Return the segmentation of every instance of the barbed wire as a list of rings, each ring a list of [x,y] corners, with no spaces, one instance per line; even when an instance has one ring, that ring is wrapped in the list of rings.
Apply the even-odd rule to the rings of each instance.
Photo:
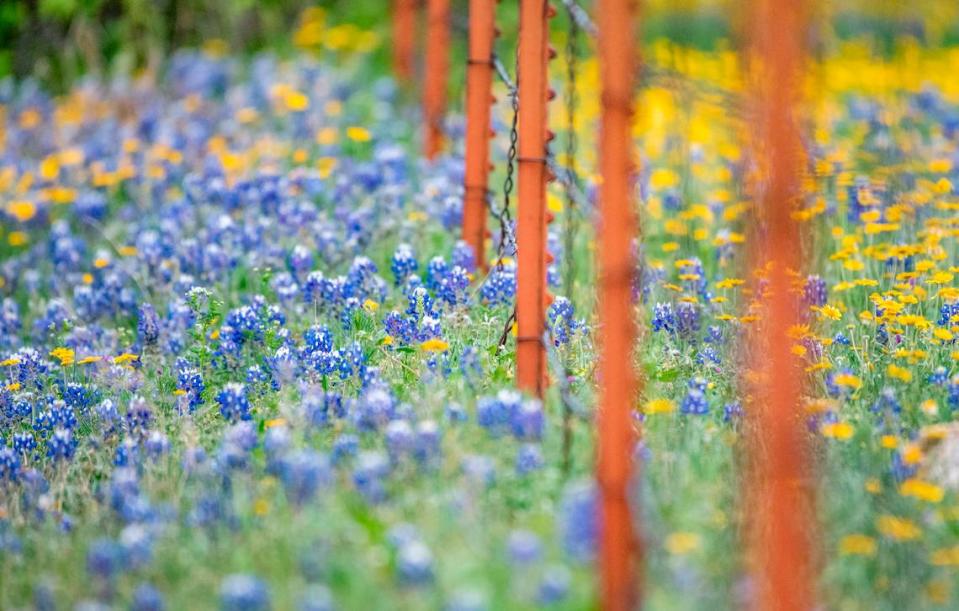
[[[575,0],[561,0],[566,9],[571,21],[576,27],[594,37],[598,36],[598,28],[589,15]]]
[[[517,85],[512,81],[506,68],[495,52],[492,57],[492,65],[496,74],[502,81],[509,91],[511,96],[517,95]]]
[[[518,90],[498,56],[494,53],[491,60],[495,72],[507,87],[511,105],[512,115],[510,129],[510,142],[507,155],[506,172],[503,187],[503,202],[498,211],[490,198],[490,211],[499,224],[500,228],[500,238],[497,250],[496,269],[502,270],[508,243],[516,252],[517,246],[513,228],[510,203],[515,184],[514,176],[518,142],[518,119],[519,111]]]

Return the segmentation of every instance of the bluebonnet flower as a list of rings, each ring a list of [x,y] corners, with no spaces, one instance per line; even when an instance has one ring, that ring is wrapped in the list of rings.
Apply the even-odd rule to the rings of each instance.
[[[887,387],[883,389],[871,408],[872,411],[878,413],[890,413],[898,415],[901,411],[902,407],[896,395],[895,387]]]
[[[828,286],[825,280],[817,275],[809,275],[806,279],[803,289],[803,300],[807,305],[820,307],[826,304],[828,297],[827,292]]]
[[[23,432],[13,434],[13,450],[18,453],[26,455],[35,450],[37,446],[37,442],[33,434],[29,432]]]
[[[64,384],[62,393],[63,401],[70,407],[84,415],[87,413],[89,407],[96,397],[95,391],[82,384],[74,382]]]
[[[220,588],[220,605],[221,611],[267,611],[271,608],[269,591],[265,583],[255,576],[244,574],[234,574],[226,577],[223,581]]]
[[[413,452],[415,442],[413,430],[408,421],[400,419],[391,421],[386,427],[384,437],[387,450],[392,460],[395,462],[404,456]]]
[[[675,321],[677,335],[688,341],[693,339],[700,329],[701,324],[699,307],[695,304],[683,301],[679,303],[676,308]]]
[[[466,346],[460,355],[459,364],[460,371],[467,384],[473,387],[481,381],[484,374],[479,351],[475,346]]]
[[[451,306],[464,305],[468,303],[468,295],[467,290],[470,285],[469,274],[464,267],[455,266],[445,272],[443,276],[436,279],[436,294],[439,300]]]
[[[298,611],[334,611],[335,606],[332,594],[328,588],[322,585],[314,584],[306,588],[299,601]]]
[[[138,337],[144,345],[152,345],[157,343],[160,333],[160,321],[156,311],[150,303],[145,303],[140,306],[139,312],[137,328]]]
[[[301,244],[297,244],[291,250],[287,259],[290,270],[297,274],[303,273],[313,267],[314,261],[313,255],[310,250]]]
[[[356,403],[355,416],[357,427],[361,430],[375,430],[385,425],[394,416],[395,401],[389,389],[381,385],[376,385],[367,389]]]
[[[397,287],[404,283],[410,275],[415,274],[418,268],[418,263],[412,247],[407,244],[400,244],[397,248],[393,255],[391,263],[391,270],[394,277],[394,283]]]
[[[97,406],[95,410],[97,418],[100,420],[102,433],[109,435],[114,432],[120,420],[119,412],[114,402],[110,399],[106,399]]]
[[[463,457],[461,461],[461,468],[465,476],[470,480],[483,486],[489,486],[495,481],[496,473],[494,462],[489,456],[471,454]]]
[[[878,344],[883,345],[888,345],[890,337],[889,336],[888,330],[885,324],[880,324],[876,326],[875,336],[875,340]]]
[[[286,457],[287,453],[291,446],[292,442],[292,438],[289,427],[285,425],[278,425],[268,428],[264,436],[264,440],[263,444],[267,465],[267,471],[273,475],[278,475],[282,467],[282,459]]]
[[[428,463],[439,457],[441,449],[441,432],[437,423],[432,420],[425,420],[417,424],[415,433],[414,450],[413,450],[415,458],[422,463]]]
[[[959,408],[959,373],[951,378],[947,386],[947,401],[952,410]]]
[[[959,317],[959,301],[952,303],[946,303],[940,306],[940,316],[936,323],[940,326],[946,326],[951,325],[954,317]]]
[[[516,293],[516,265],[511,263],[492,269],[480,289],[480,295],[483,300],[490,305],[508,305],[512,304]]]
[[[73,429],[77,426],[78,420],[73,409],[61,400],[55,400],[48,411],[51,427],[61,427],[67,429]]]
[[[907,463],[904,459],[899,449],[892,453],[890,470],[892,477],[897,481],[903,481],[914,476],[918,469],[918,465],[913,463]]]
[[[356,456],[359,450],[359,440],[357,436],[349,433],[342,433],[333,441],[332,456],[332,460],[333,464],[338,464],[350,457]]]
[[[155,587],[145,583],[137,587],[133,594],[133,598],[131,604],[131,611],[163,611],[167,608],[162,595]]]
[[[696,362],[701,365],[709,364],[713,364],[717,365],[721,363],[721,358],[719,353],[712,346],[706,345],[703,349],[698,352],[696,358]]]
[[[129,524],[120,532],[119,543],[122,558],[126,567],[136,569],[148,565],[152,559],[154,538],[149,529],[142,524]]]
[[[133,438],[125,438],[116,446],[114,457],[114,465],[120,467],[133,466],[136,462],[140,455],[140,447]]]
[[[280,470],[280,478],[288,496],[295,505],[302,505],[313,499],[319,489],[332,482],[332,474],[329,459],[323,455],[311,450],[303,450],[292,453],[281,461]]]
[[[401,582],[407,585],[423,585],[432,581],[433,577],[433,557],[428,547],[418,539],[402,544],[397,553],[397,572]]]
[[[468,420],[468,415],[463,406],[457,403],[448,403],[444,411],[447,420],[451,423],[461,423]]]
[[[560,510],[560,528],[562,535],[563,545],[567,553],[574,559],[580,561],[588,561],[593,558],[597,548],[599,535],[599,514],[598,497],[596,487],[590,482],[580,482],[569,485],[563,494]]]
[[[154,430],[149,435],[144,442],[144,446],[148,454],[155,460],[168,453],[171,446],[169,439],[165,433]]]
[[[676,317],[675,312],[671,303],[656,303],[653,310],[652,326],[653,332],[664,330],[672,334],[676,328]]]
[[[205,390],[205,384],[201,372],[197,368],[184,365],[179,370],[177,374],[177,389],[183,392],[188,401],[189,411],[193,411],[203,403],[202,395]]]
[[[153,411],[142,396],[135,396],[131,400],[124,418],[124,424],[127,433],[134,438],[141,439],[147,435],[151,427],[153,420]]]
[[[249,420],[253,417],[250,412],[250,405],[246,392],[246,388],[244,384],[236,383],[228,383],[220,392],[217,396],[217,401],[221,415],[230,422],[235,422],[241,420]]]
[[[570,572],[562,566],[551,566],[545,572],[539,585],[537,596],[538,602],[542,605],[549,605],[558,603],[562,601],[568,596],[571,580]]]
[[[539,560],[542,554],[542,543],[539,537],[535,534],[527,530],[514,530],[509,535],[507,542],[508,555],[511,562],[520,565],[529,565]]]
[[[949,380],[949,372],[944,366],[939,366],[928,376],[928,382],[935,385],[942,386]]]
[[[454,268],[459,267],[463,268],[468,273],[472,273],[476,271],[476,257],[471,246],[462,240],[458,240],[454,246],[451,255],[451,264]]]
[[[247,369],[245,379],[246,383],[251,384],[269,384],[275,391],[279,388],[270,371],[266,369],[259,364],[252,364]]]
[[[34,585],[32,600],[34,611],[56,611],[57,607],[54,592],[48,583],[41,582]],[[4,546],[2,542],[4,537],[2,531],[0,531],[0,549],[10,549],[10,546]]]
[[[74,438],[72,432],[68,429],[59,428],[54,430],[53,434],[47,442],[47,456],[51,458],[55,461],[68,460],[72,460],[77,446],[77,442]]]
[[[482,397],[477,401],[476,411],[477,423],[493,435],[500,435],[510,432],[512,425],[514,413],[522,406],[522,396],[516,392],[503,389],[494,397]]]
[[[354,377],[363,379],[367,370],[367,361],[366,356],[359,342],[354,342],[341,351],[341,358],[339,361],[339,377],[344,380]]]
[[[112,579],[122,569],[122,549],[113,539],[101,538],[92,542],[87,552],[87,569],[91,576],[107,581]]]
[[[444,608],[444,611],[487,611],[489,607],[483,593],[473,589],[460,589],[453,592]]]
[[[526,475],[543,467],[545,463],[539,445],[530,443],[523,444],[518,448],[515,463],[516,472],[520,475]]]
[[[6,481],[9,482],[16,482],[19,476],[20,466],[20,457],[13,449],[6,447],[0,447],[0,482]]]
[[[723,343],[723,335],[722,328],[716,325],[709,325],[706,331],[706,335],[704,339],[706,343],[717,345]]]
[[[508,402],[508,408],[511,412],[510,416],[512,432],[517,439],[530,440],[541,440],[545,426],[545,417],[541,402],[535,399],[527,399],[518,405],[514,402]]]
[[[708,413],[709,409],[709,405],[705,393],[707,385],[706,381],[701,378],[694,378],[690,380],[688,392],[681,403],[680,410],[683,414],[692,415],[703,415]]]
[[[320,427],[330,424],[335,417],[341,417],[345,415],[342,397],[337,393],[323,391],[321,387],[315,386],[307,386],[303,392],[302,407],[308,423]]]
[[[383,480],[390,472],[390,463],[386,456],[381,453],[368,451],[359,453],[353,473],[353,482],[359,492],[370,502],[379,502],[385,499],[386,493]]]
[[[725,405],[723,409],[723,420],[726,422],[735,422],[742,418],[744,413],[740,401],[733,401]]]
[[[569,342],[571,338],[582,326],[580,322],[575,319],[575,314],[573,305],[566,297],[557,296],[547,310],[547,315],[549,330],[555,346],[560,346]]]
[[[385,333],[395,341],[403,345],[409,344],[415,341],[417,335],[416,320],[411,317],[403,315],[395,311],[391,311],[384,318],[384,327]]]

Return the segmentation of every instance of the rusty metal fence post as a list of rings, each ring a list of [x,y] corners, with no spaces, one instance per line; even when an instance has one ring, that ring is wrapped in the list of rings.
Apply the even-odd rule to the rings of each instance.
[[[415,47],[416,17],[418,0],[393,0],[392,27],[392,48],[393,52],[392,59],[394,74],[397,80],[403,83],[409,83],[413,78],[415,58]]]
[[[804,611],[814,608],[812,485],[804,481],[808,467],[804,427],[800,412],[801,379],[787,335],[790,328],[799,322],[797,296],[792,290],[790,271],[798,271],[802,265],[798,223],[791,215],[801,193],[802,149],[796,108],[801,95],[801,74],[805,29],[805,1],[753,0],[752,7],[753,46],[750,58],[758,104],[757,141],[754,153],[761,176],[757,201],[765,220],[759,248],[753,248],[752,267],[768,265],[768,314],[764,338],[756,338],[764,351],[752,365],[759,373],[752,418],[754,434],[749,445],[752,488],[747,506],[757,510],[751,518],[750,560],[756,579],[755,609]]]
[[[469,29],[466,95],[466,127],[464,197],[462,235],[465,242],[471,247],[478,266],[482,269],[486,268],[484,247],[486,238],[489,161],[490,118],[492,101],[493,45],[495,34],[495,0],[469,0]]]
[[[520,0],[518,71],[517,75],[519,108],[517,255],[517,385],[521,389],[542,397],[546,381],[546,355],[544,342],[546,295],[546,216],[545,191],[547,176],[546,151],[547,135],[547,107],[548,85],[546,72],[548,58],[547,21],[552,11],[546,0]]]
[[[427,27],[423,101],[424,129],[424,154],[427,159],[433,159],[442,149],[444,142],[444,134],[443,123],[446,110],[450,47],[450,0],[427,0]]]
[[[635,311],[632,294],[635,266],[632,244],[638,233],[632,185],[633,168],[632,141],[632,102],[635,82],[634,9],[632,0],[598,0],[598,37],[602,104],[599,146],[599,163],[602,180],[600,188],[597,242],[599,278],[598,299],[601,353],[599,367],[599,444],[597,472],[601,502],[600,577],[602,608],[608,611],[625,611],[632,608],[637,600],[637,564],[638,540],[633,531],[628,490],[631,479],[634,442],[634,422],[632,414],[637,402],[637,377],[632,363],[635,336]]]

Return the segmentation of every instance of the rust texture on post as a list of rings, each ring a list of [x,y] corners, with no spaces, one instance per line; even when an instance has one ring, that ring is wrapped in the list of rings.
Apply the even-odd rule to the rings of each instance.
[[[442,149],[444,142],[444,134],[443,125],[446,108],[450,47],[450,0],[427,0],[427,30],[423,101],[424,127],[424,155],[429,159],[433,159]]]
[[[412,80],[414,71],[416,28],[416,19],[418,0],[393,0],[392,30],[393,54],[392,58],[394,75],[399,82],[408,83]]]
[[[545,192],[547,173],[546,163],[547,107],[547,23],[549,8],[547,0],[520,0],[519,60],[517,73],[519,109],[518,160],[517,273],[517,385],[521,389],[542,397],[546,379],[546,355],[544,341],[546,293],[546,217]]]
[[[600,577],[602,608],[608,611],[623,611],[633,608],[638,599],[638,537],[634,534],[628,492],[631,479],[634,442],[634,421],[631,415],[636,404],[638,385],[632,357],[636,332],[632,292],[635,269],[632,242],[638,233],[632,185],[633,165],[631,125],[635,67],[634,28],[635,8],[631,0],[599,0],[597,7],[598,35],[602,104],[599,147],[599,164],[602,180],[599,195],[599,213],[597,241],[599,279],[598,298],[601,352],[599,367],[599,444],[597,470],[601,502]]]
[[[754,609],[806,611],[814,607],[812,489],[809,478],[804,426],[800,412],[801,376],[787,336],[789,328],[799,323],[797,296],[792,290],[790,273],[800,270],[802,263],[799,226],[791,214],[801,190],[802,148],[799,132],[798,104],[800,100],[806,15],[803,1],[754,0],[751,18],[753,54],[750,58],[758,111],[755,156],[760,173],[758,200],[764,225],[751,257],[754,269],[766,268],[768,275],[768,312],[765,322],[765,337],[756,337],[757,355],[751,366],[758,374],[752,409],[753,435],[749,446],[752,490],[748,492],[748,508],[755,508],[756,515],[750,517],[750,563],[756,579]]]
[[[495,18],[495,0],[469,0],[469,31],[466,94],[466,125],[464,199],[462,233],[463,239],[472,249],[478,266],[485,271],[486,267],[484,247],[486,237],[490,134],[490,123],[493,68],[492,64]]]

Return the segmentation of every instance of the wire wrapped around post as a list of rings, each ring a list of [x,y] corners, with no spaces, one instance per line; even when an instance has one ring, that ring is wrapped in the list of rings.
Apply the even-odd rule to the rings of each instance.
[[[542,397],[546,383],[546,353],[544,344],[546,296],[546,252],[547,102],[548,95],[547,66],[548,57],[547,18],[555,13],[545,0],[520,0],[518,68],[517,77],[519,108],[517,252],[517,384],[520,389]]]
[[[393,0],[392,29],[392,48],[393,52],[392,61],[395,78],[402,83],[408,83],[413,79],[415,56],[416,17],[418,0]]]
[[[801,611],[815,608],[813,562],[813,487],[800,402],[802,372],[791,350],[790,329],[800,323],[798,297],[792,289],[792,277],[802,266],[799,226],[792,213],[801,195],[802,149],[797,108],[800,99],[805,25],[804,1],[754,0],[752,4],[753,46],[750,60],[758,105],[758,116],[754,154],[760,178],[757,199],[763,224],[750,258],[753,269],[767,269],[765,296],[768,308],[763,326],[751,344],[760,347],[751,368],[757,372],[750,415],[749,472],[746,507],[757,509],[750,517],[750,563],[756,586],[752,608]]]
[[[602,104],[599,149],[599,165],[602,178],[599,194],[599,213],[597,237],[599,288],[598,302],[601,352],[599,366],[599,450],[597,466],[601,505],[600,561],[602,609],[609,611],[625,611],[632,608],[637,600],[637,559],[639,549],[629,506],[629,487],[632,477],[632,457],[635,444],[633,411],[636,405],[637,379],[633,364],[636,316],[632,294],[636,268],[632,245],[638,231],[633,198],[632,99],[634,88],[634,8],[632,0],[599,0],[597,8],[599,34],[597,40],[599,54]]]
[[[487,204],[488,192],[490,120],[492,96],[493,58],[493,45],[495,34],[495,0],[469,0],[469,41],[466,92],[466,127],[464,197],[462,235],[464,241],[471,247],[478,266],[486,270],[485,245],[487,226]]]
[[[424,128],[424,154],[427,159],[433,159],[442,149],[444,142],[444,134],[443,123],[446,110],[450,47],[450,0],[427,0],[427,28],[423,102]]]

